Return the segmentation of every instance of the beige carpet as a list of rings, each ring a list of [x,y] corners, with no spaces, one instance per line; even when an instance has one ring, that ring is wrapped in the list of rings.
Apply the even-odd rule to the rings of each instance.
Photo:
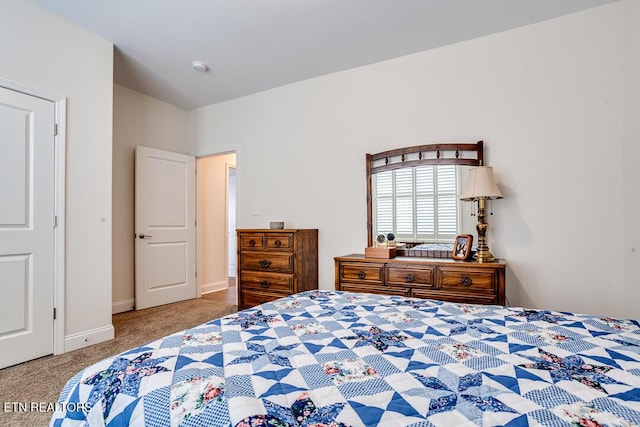
[[[56,356],[49,356],[0,370],[0,426],[47,426],[53,413],[47,412],[12,412],[10,402],[56,402],[60,392],[66,381],[83,368],[100,360],[181,330],[189,328],[219,317],[236,312],[237,306],[199,298],[148,309],[117,314],[113,316],[113,324],[115,328],[115,339]]]

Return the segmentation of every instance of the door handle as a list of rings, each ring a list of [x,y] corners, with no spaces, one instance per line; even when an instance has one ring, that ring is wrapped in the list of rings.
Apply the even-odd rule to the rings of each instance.
[[[140,233],[139,235],[138,233],[138,237],[141,239],[150,238],[153,236],[147,234],[145,235],[144,233]]]

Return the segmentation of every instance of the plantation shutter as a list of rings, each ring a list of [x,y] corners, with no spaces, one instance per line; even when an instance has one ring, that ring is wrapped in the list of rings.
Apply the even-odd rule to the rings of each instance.
[[[376,234],[382,233],[386,234],[394,231],[393,197],[393,175],[392,171],[377,173],[373,181],[375,198],[376,222],[375,226]]]
[[[458,231],[458,219],[457,208],[458,204],[457,191],[456,167],[452,165],[447,166],[440,166],[436,168],[437,172],[437,203],[438,239],[454,239]]]
[[[440,165],[436,167],[430,165],[377,173],[373,178],[373,188],[375,217],[374,234],[385,234],[392,232],[400,239],[407,239],[431,241],[452,241],[458,233],[458,174],[457,167],[453,165]]]
[[[394,171],[395,177],[395,181],[394,185],[395,191],[395,233],[398,238],[412,238],[414,235],[414,209],[413,172],[411,168],[406,169],[401,169]]]
[[[436,239],[436,223],[435,200],[435,191],[434,168],[433,166],[415,167],[416,181],[416,207],[417,229],[417,235],[427,239]]]

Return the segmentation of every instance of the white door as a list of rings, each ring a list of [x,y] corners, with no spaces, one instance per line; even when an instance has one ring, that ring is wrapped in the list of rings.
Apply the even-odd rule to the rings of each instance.
[[[53,353],[54,222],[54,103],[35,97],[0,87],[0,322],[0,368],[19,363]]]
[[[141,309],[196,297],[195,264],[195,157],[146,147],[138,146],[136,150],[135,217],[135,309]]]

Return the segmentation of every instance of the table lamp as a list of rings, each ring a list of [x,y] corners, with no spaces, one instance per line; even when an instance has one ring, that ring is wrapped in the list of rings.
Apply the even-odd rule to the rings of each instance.
[[[490,251],[487,242],[488,223],[486,221],[485,201],[503,198],[503,196],[495,182],[492,167],[484,166],[478,166],[469,170],[467,185],[461,195],[460,200],[477,202],[476,208],[478,220],[476,227],[478,235],[478,244],[476,254],[473,256],[476,261],[481,263],[494,261],[494,257]]]

